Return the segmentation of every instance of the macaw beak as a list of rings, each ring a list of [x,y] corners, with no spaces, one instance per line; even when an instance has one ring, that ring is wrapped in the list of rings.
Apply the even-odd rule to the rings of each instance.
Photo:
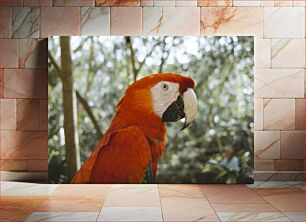
[[[165,122],[175,122],[181,119],[185,118],[184,127],[180,130],[182,130],[188,127],[193,120],[196,114],[197,110],[197,99],[193,89],[189,88],[183,93],[183,95],[178,96],[176,101],[173,102],[166,110],[163,114],[162,117],[162,121]]]

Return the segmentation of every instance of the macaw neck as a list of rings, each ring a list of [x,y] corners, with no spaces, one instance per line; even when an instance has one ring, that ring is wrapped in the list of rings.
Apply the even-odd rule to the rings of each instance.
[[[144,134],[150,146],[152,159],[152,162],[156,164],[162,155],[165,149],[166,131],[166,126],[156,114],[152,112],[139,111],[133,110],[132,112],[128,110],[118,110],[111,124],[109,131],[113,131],[113,130],[125,128],[131,126],[137,126]]]
[[[145,136],[150,138],[153,139],[160,138],[158,139],[163,140],[165,136],[166,131],[166,127],[165,123],[161,121],[161,120],[153,111],[143,110],[137,110],[135,109],[131,110],[123,109],[119,109],[114,117],[111,125],[116,129],[124,128],[132,125],[136,126],[140,129],[141,129]]]

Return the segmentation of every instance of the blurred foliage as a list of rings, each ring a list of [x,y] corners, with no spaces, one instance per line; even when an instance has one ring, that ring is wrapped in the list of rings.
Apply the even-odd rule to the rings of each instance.
[[[71,43],[75,83],[75,88],[87,101],[103,132],[107,130],[115,111],[114,108],[128,86],[134,80],[150,74],[163,72],[177,73],[192,77],[196,83],[195,91],[198,98],[198,114],[193,123],[184,131],[180,131],[181,123],[168,124],[166,150],[159,164],[156,183],[252,183],[253,149],[253,37],[131,37],[131,41],[135,60],[134,70],[131,60],[131,51],[124,37],[71,37]],[[67,183],[64,141],[61,83],[58,79],[54,65],[49,61],[49,183]],[[78,128],[81,159],[83,163],[89,156],[99,140],[97,133],[92,122],[82,106],[78,102]],[[60,65],[60,54],[59,37],[49,37],[49,52]],[[139,71],[135,77],[135,68]]]

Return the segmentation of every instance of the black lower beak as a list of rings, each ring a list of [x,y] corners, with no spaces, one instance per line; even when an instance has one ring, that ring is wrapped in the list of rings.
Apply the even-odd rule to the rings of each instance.
[[[185,117],[184,109],[184,105],[183,98],[181,95],[177,97],[177,100],[170,105],[163,114],[162,117],[162,121],[165,122],[175,122]]]

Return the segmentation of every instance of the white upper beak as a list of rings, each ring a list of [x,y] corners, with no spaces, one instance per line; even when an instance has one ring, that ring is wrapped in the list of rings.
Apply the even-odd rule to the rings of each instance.
[[[182,129],[182,130],[188,126],[194,119],[197,111],[197,100],[195,92],[190,88],[189,87],[185,93],[184,91],[183,98],[184,104],[185,122],[184,126]]]

